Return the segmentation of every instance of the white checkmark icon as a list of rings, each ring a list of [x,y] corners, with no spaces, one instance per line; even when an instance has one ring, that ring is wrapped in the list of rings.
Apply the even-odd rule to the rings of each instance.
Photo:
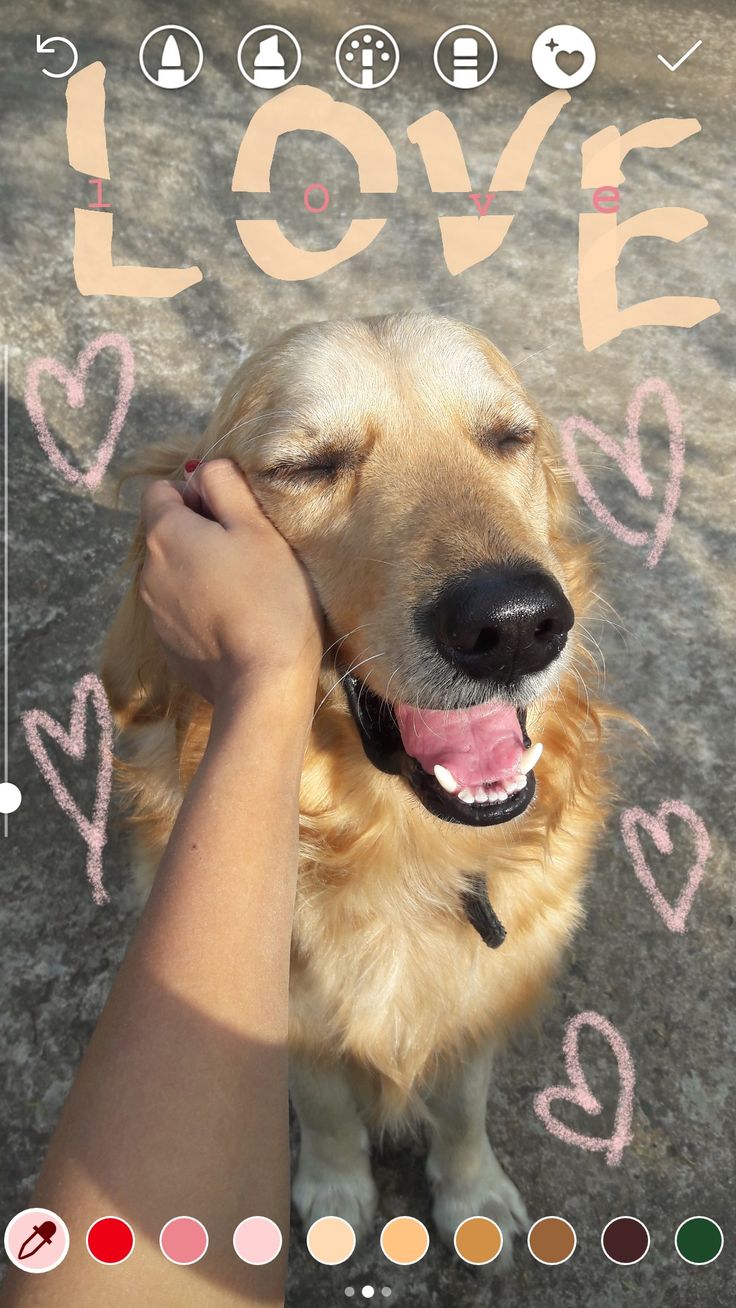
[[[672,65],[663,55],[659,54],[657,57],[672,73],[693,54],[699,47],[702,43],[702,39],[698,41]]]

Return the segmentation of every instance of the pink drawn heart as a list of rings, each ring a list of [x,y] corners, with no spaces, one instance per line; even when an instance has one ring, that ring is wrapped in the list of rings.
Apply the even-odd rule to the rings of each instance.
[[[31,363],[27,372],[25,401],[27,410],[41,445],[54,467],[72,484],[80,484],[94,491],[102,480],[113,453],[129,407],[134,385],[134,357],[131,345],[124,336],[114,333],[105,333],[94,340],[79,354],[75,369],[70,372],[53,358],[38,358]],[[40,378],[49,373],[65,388],[69,405],[76,409],[82,408],[85,402],[86,379],[90,366],[99,353],[106,348],[114,349],[118,353],[120,361],[116,402],[106,434],[98,447],[95,461],[86,473],[70,464],[58,447],[49,429],[39,389]]]
[[[38,709],[27,710],[21,716],[28,746],[40,771],[49,785],[59,806],[70,817],[82,836],[88,848],[86,871],[92,886],[94,902],[101,904],[109,899],[102,883],[102,853],[107,837],[106,828],[111,789],[113,757],[112,749],[113,729],[111,713],[102,683],[94,673],[82,677],[73,689],[73,700],[68,731],[46,712]],[[42,729],[56,742],[67,756],[80,763],[85,757],[87,752],[85,721],[88,698],[92,702],[99,729],[98,762],[94,809],[91,821],[84,815],[64,784],[50,759],[40,733]]]
[[[685,454],[681,412],[677,398],[664,380],[653,377],[642,382],[633,393],[626,415],[627,435],[622,445],[607,435],[584,417],[574,416],[567,419],[560,428],[563,452],[579,493],[600,522],[619,540],[636,547],[650,547],[645,566],[653,568],[659,561],[671,531],[680,494]],[[669,434],[669,468],[662,509],[652,532],[633,530],[622,523],[606,507],[596,493],[580,463],[575,436],[579,430],[617,464],[639,496],[647,501],[653,497],[653,487],[643,468],[639,429],[644,401],[651,395],[659,395],[666,418]]]
[[[621,829],[625,845],[631,857],[636,875],[647,892],[652,903],[670,931],[684,933],[694,897],[703,875],[711,850],[710,840],[704,824],[697,814],[687,805],[679,801],[664,801],[654,817],[639,808],[626,809],[621,816]],[[688,871],[686,882],[674,906],[665,899],[657,886],[641,847],[637,827],[643,828],[652,838],[658,851],[667,856],[673,852],[673,843],[668,831],[667,818],[675,814],[689,827],[695,836],[696,859]]]
[[[631,1126],[635,1077],[633,1061],[625,1041],[613,1025],[603,1015],[587,1010],[568,1021],[563,1043],[566,1070],[571,1085],[556,1085],[539,1092],[534,1099],[534,1110],[549,1132],[565,1142],[586,1150],[605,1152],[608,1165],[619,1165],[624,1149],[631,1141]],[[601,1113],[602,1105],[589,1088],[579,1060],[578,1044],[580,1029],[589,1026],[600,1032],[610,1044],[618,1064],[620,1088],[615,1117],[613,1134],[609,1137],[589,1136],[579,1133],[561,1122],[553,1116],[550,1105],[555,1100],[562,1100],[572,1103],[593,1116]]]

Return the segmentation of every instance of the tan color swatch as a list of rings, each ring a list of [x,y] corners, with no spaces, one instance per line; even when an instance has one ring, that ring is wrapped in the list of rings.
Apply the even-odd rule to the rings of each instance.
[[[503,1235],[498,1225],[491,1219],[481,1216],[477,1216],[466,1219],[458,1226],[454,1240],[456,1252],[465,1262],[475,1265],[484,1265],[493,1261],[500,1254],[503,1244]]]
[[[427,1229],[418,1219],[408,1216],[400,1216],[389,1221],[383,1228],[380,1242],[383,1253],[393,1263],[407,1266],[418,1262],[427,1254],[430,1241]]]
[[[356,1238],[353,1227],[345,1220],[336,1216],[326,1216],[314,1222],[307,1233],[306,1241],[308,1250],[314,1259],[324,1265],[335,1266],[345,1262],[352,1254],[355,1248]]]

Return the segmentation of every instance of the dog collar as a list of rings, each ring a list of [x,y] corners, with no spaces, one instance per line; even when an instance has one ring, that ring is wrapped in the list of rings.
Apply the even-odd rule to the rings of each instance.
[[[464,913],[468,921],[489,948],[498,948],[503,942],[506,936],[506,930],[494,911],[489,899],[485,877],[479,874],[473,874],[469,879],[469,886],[461,893],[461,902]]]

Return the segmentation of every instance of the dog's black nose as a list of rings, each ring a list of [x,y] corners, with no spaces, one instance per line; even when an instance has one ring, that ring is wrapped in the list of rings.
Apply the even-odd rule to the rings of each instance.
[[[440,654],[469,677],[491,679],[502,684],[512,684],[524,675],[541,671],[561,653],[574,620],[573,608],[553,576],[541,570],[510,567],[484,567],[451,580],[444,588],[439,598],[425,614]]]

